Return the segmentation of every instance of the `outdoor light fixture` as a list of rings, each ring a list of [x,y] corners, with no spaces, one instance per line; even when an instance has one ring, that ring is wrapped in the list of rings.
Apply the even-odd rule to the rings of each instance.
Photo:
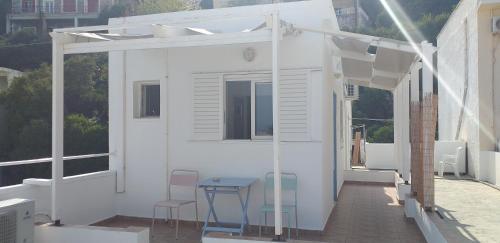
[[[244,49],[243,53],[243,57],[247,62],[251,62],[255,59],[256,53],[255,49],[251,47]]]

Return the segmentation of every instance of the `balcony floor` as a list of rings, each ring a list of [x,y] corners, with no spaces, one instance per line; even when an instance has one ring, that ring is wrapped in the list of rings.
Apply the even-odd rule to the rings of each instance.
[[[305,241],[336,242],[408,242],[426,242],[414,221],[405,218],[403,206],[399,205],[396,196],[396,189],[390,186],[367,184],[350,183],[346,182],[341,191],[338,203],[333,212],[323,232],[300,230],[299,239]],[[116,227],[127,227],[131,226],[150,227],[151,219],[117,216],[95,224],[99,226]],[[201,230],[196,228],[194,222],[180,222],[179,242],[188,243],[200,243]],[[160,219],[155,226],[155,232],[150,242],[170,242],[175,241],[175,229]],[[258,232],[257,228],[252,226],[245,236],[256,236]],[[295,232],[292,231],[292,238]],[[267,232],[272,233],[272,229]]]
[[[431,217],[445,238],[450,242],[497,242],[500,235],[500,191],[497,189],[483,183],[475,181],[469,178],[465,177],[458,179],[453,176],[445,176],[444,178],[440,177],[436,177],[435,182],[437,211],[444,217],[442,218],[435,214]]]

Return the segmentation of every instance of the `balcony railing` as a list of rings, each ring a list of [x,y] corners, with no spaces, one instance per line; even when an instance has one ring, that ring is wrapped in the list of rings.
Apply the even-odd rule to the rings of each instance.
[[[13,185],[22,183],[23,179],[32,178],[48,179],[52,176],[50,175],[52,158],[42,158],[40,159],[36,159],[4,162],[0,162],[0,187]],[[92,154],[62,157],[65,162],[64,172],[64,176],[70,176],[101,171],[109,169],[109,159],[110,153],[100,153],[98,154]]]
[[[39,5],[34,5],[30,3],[26,3],[21,6],[13,6],[11,10],[11,15],[32,15],[37,14],[54,15],[69,14],[67,15],[76,14],[95,14],[99,12],[98,6],[90,6],[85,3],[70,3],[72,4],[65,3],[64,5],[58,4],[51,2],[46,2],[45,4]]]

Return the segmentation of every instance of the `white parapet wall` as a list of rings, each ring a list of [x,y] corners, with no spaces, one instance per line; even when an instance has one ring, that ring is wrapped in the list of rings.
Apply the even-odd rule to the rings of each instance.
[[[116,176],[115,171],[102,171],[93,173],[64,177],[61,192],[64,195],[59,203],[61,209],[61,219],[63,224],[70,225],[83,225],[90,224],[115,216],[114,204]],[[35,201],[35,214],[48,216],[51,215],[51,179],[25,179],[22,184],[0,188],[0,200],[5,200],[13,198],[17,198],[30,199]]]
[[[394,143],[366,143],[366,167],[369,169],[388,169],[393,170],[398,169],[398,164],[394,160]]]
[[[358,169],[354,170],[345,170],[344,173],[344,181],[361,182],[387,183],[394,184],[395,182],[395,177],[396,173],[394,171],[386,170],[373,170],[361,169]]]
[[[438,243],[446,243],[447,241],[443,235],[439,230],[428,214],[415,199],[410,197],[406,197],[405,202],[405,213],[406,217],[414,219],[425,238],[427,242]]]
[[[35,242],[40,243],[86,243],[90,242],[95,243],[108,243],[112,242],[127,243],[149,243],[149,228],[140,227],[118,228],[87,226],[67,226],[58,227],[45,225],[35,227]]]
[[[480,172],[479,179],[500,187],[500,154],[499,152],[489,151],[481,151],[480,156]]]

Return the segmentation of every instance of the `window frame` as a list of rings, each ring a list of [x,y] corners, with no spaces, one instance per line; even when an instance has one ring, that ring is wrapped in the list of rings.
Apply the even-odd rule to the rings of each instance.
[[[135,81],[133,84],[133,119],[147,120],[161,119],[162,109],[161,99],[162,93],[162,86],[160,80],[148,80],[144,81]],[[160,114],[157,116],[141,116],[142,112],[143,88],[144,85],[158,85],[160,90],[159,105]]]
[[[266,76],[260,77],[253,77],[253,75],[238,75],[233,77],[233,75],[228,75],[231,77],[224,77],[223,80],[223,126],[223,140],[226,141],[265,141],[272,140],[273,136],[271,135],[263,135],[257,136],[255,133],[255,114],[256,88],[256,83],[270,83],[272,86],[272,80]],[[250,106],[251,126],[251,133],[250,139],[227,139],[226,128],[227,127],[226,120],[226,116],[227,112],[226,110],[227,102],[226,104],[227,94],[227,83],[230,82],[245,82],[243,81],[250,82],[251,92],[250,94],[251,98]]]

